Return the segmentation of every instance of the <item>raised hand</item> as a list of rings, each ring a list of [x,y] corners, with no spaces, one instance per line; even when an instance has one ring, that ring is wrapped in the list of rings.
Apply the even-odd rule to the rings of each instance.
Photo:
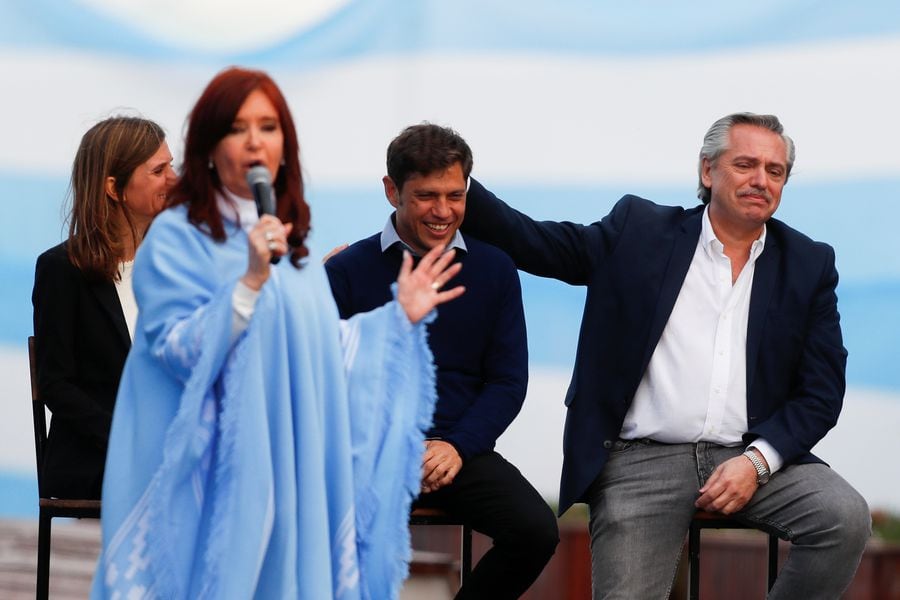
[[[417,323],[423,318],[437,305],[454,299],[463,294],[465,289],[462,285],[446,291],[440,291],[443,286],[458,273],[462,267],[461,263],[451,264],[455,254],[455,249],[444,253],[444,245],[433,247],[422,259],[416,268],[412,268],[412,256],[405,250],[397,281],[398,285],[397,299],[412,323]]]
[[[259,290],[269,277],[270,271],[270,259],[274,256],[281,256],[287,253],[288,249],[287,238],[293,227],[293,223],[283,224],[276,216],[264,214],[248,234],[248,268],[242,279],[243,283],[253,290]]]

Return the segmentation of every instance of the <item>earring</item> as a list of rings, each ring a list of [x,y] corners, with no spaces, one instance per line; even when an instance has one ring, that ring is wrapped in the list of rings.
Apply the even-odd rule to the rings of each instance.
[[[213,161],[212,158],[209,158],[208,164],[208,168],[210,171],[214,170],[215,166]]]
[[[286,161],[284,157],[283,156],[280,162],[280,165],[283,166],[286,164]]]

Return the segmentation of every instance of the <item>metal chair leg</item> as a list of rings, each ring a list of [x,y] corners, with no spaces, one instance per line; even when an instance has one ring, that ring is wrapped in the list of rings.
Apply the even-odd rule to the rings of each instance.
[[[774,585],[777,576],[778,568],[778,549],[779,551],[778,541],[779,537],[774,534],[769,534],[768,539],[768,567],[767,572],[768,585],[767,590],[771,591]]]
[[[695,517],[690,526],[688,540],[689,580],[689,600],[699,600],[699,577],[700,543],[701,530],[705,527],[720,528],[754,528],[737,524],[732,526],[719,520],[710,518],[700,519]],[[778,575],[778,536],[774,534],[768,534],[767,563],[767,588],[770,592]]]
[[[463,527],[461,539],[461,557],[460,580],[460,587],[464,584],[466,579],[470,573],[472,568],[472,528],[466,523]]]
[[[45,511],[41,510],[39,514],[38,551],[36,589],[36,596],[37,600],[47,600],[49,596],[49,570],[50,556],[51,526],[52,518]]]
[[[689,600],[699,600],[699,582],[700,526],[693,521],[689,530],[688,552],[689,572]]]

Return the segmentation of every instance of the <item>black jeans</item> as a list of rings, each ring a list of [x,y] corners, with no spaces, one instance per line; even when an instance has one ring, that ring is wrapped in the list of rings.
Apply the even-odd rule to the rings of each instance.
[[[494,600],[519,598],[535,580],[554,553],[559,540],[557,521],[551,509],[515,466],[493,451],[472,458],[465,462],[452,483],[432,493],[420,495],[413,506],[439,508],[466,520],[474,530],[493,538],[493,546],[475,566],[464,587],[459,590],[456,599],[484,599]]]

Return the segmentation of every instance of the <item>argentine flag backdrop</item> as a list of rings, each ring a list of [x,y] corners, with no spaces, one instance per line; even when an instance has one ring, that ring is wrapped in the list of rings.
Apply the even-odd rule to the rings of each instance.
[[[37,515],[25,339],[32,331],[30,296],[36,255],[63,239],[68,173],[79,138],[97,120],[116,113],[140,114],[164,125],[178,165],[186,114],[205,84],[223,67],[236,64],[269,70],[285,92],[297,121],[313,222],[312,245],[323,251],[380,230],[390,210],[380,186],[386,145],[404,126],[425,120],[456,128],[476,153],[474,175],[511,204],[537,217],[588,222],[601,218],[622,194],[633,193],[667,204],[695,205],[696,159],[703,133],[716,118],[738,110],[778,114],[798,146],[798,158],[777,216],[798,229],[835,246],[840,274],[839,303],[849,357],[847,394],[841,421],[815,451],[862,491],[873,507],[900,510],[897,427],[900,423],[900,251],[896,242],[900,208],[900,4],[894,0],[758,2],[549,0],[155,0],[0,0],[0,111],[3,121],[0,149],[0,270],[0,517]],[[525,409],[498,445],[550,501],[556,497],[561,459],[563,403],[584,297],[583,290],[523,274],[532,376]]]

